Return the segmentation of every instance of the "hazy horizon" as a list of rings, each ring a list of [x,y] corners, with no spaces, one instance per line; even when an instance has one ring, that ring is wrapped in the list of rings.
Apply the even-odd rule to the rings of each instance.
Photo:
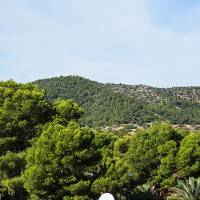
[[[200,85],[181,85],[173,86],[165,87],[161,87],[153,85],[143,84],[142,83],[134,84],[123,82],[114,82],[98,81],[94,79],[89,78],[84,76],[73,74],[69,75],[59,75],[50,77],[46,77],[40,78],[30,81],[22,82],[24,81],[17,81],[13,79],[8,79],[6,80],[11,80],[15,81],[19,83],[29,83],[34,82],[40,80],[55,78],[66,77],[70,76],[79,77],[90,80],[91,81],[93,81],[104,84],[119,84],[130,85],[134,86],[139,85],[147,86],[157,88],[166,88],[164,89],[170,88],[189,87],[200,87]],[[3,79],[2,81],[4,81]]]

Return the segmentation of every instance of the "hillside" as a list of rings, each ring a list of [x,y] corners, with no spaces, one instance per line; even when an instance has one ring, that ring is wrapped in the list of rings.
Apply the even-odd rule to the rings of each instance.
[[[163,88],[158,88],[142,85],[108,84],[103,84],[80,77],[76,76],[64,76],[52,78],[39,80],[33,82],[46,91],[45,92],[48,100],[53,101],[58,98],[71,99],[77,102],[85,109],[86,113],[81,122],[88,125],[93,125],[100,126],[104,125],[123,124],[131,123],[140,125],[142,124],[149,123],[160,120],[168,120],[174,124],[200,124],[200,87],[185,87]]]

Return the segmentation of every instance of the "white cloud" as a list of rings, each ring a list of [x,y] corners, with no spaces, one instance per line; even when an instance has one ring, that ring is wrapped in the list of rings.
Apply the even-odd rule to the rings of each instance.
[[[4,79],[12,78],[18,81],[27,81],[45,77],[60,75],[79,74],[98,81],[111,82],[142,83],[159,86],[184,85],[199,85],[197,73],[200,69],[199,66],[200,62],[198,54],[200,49],[200,39],[197,29],[186,33],[177,32],[173,29],[167,29],[159,26],[154,23],[152,18],[149,14],[147,5],[144,0],[127,0],[123,1],[117,0],[103,0],[99,1],[89,0],[57,0],[59,1],[48,0],[42,1],[36,0],[24,1],[26,0],[12,1],[1,0],[0,3],[0,53],[0,71],[0,79]],[[5,58],[4,54],[9,55]]]

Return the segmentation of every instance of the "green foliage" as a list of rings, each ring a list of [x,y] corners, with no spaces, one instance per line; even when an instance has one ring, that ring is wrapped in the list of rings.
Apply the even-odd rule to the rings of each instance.
[[[79,117],[83,114],[83,110],[74,102],[65,100],[58,100],[52,104],[46,100],[43,92],[37,87],[31,84],[19,84],[12,81],[5,82],[0,82],[0,180],[0,189],[6,199],[18,199],[20,195],[20,200],[26,197],[26,193],[23,188],[20,177],[26,166],[25,151],[31,144],[31,140],[36,140],[44,126],[53,121],[62,124],[67,124],[71,120],[77,121]],[[18,181],[21,183],[17,186]]]
[[[34,83],[45,90],[46,96],[51,102],[58,98],[65,99],[71,99],[80,104],[85,110],[85,114],[83,118],[82,117],[80,122],[91,126],[98,126],[118,124],[126,124],[130,123],[137,124],[142,124],[164,120],[168,120],[174,124],[200,124],[200,91],[198,87],[176,88],[170,88],[166,89],[162,88],[156,88],[140,85],[133,86],[120,84],[103,84],[80,77],[76,76],[69,76],[65,77],[61,76],[62,77],[39,80]]]
[[[41,135],[31,148],[28,149],[26,158],[28,167],[26,169],[23,176],[24,185],[31,197],[36,197],[39,199],[61,199],[65,196],[65,199],[80,199],[89,198],[94,195],[91,190],[92,184],[101,174],[101,161],[103,157],[103,154],[112,142],[113,136],[108,133],[102,135],[87,128],[81,128],[75,123],[71,123],[66,127],[54,122],[46,126]]]
[[[4,195],[4,199],[27,199],[26,192],[24,190],[23,186],[23,182],[21,178],[22,177],[17,177],[9,179],[4,179],[1,184],[3,186],[3,190],[2,191]]]
[[[177,155],[177,164],[179,171],[179,175],[183,177],[193,176],[197,177],[200,176],[200,134],[199,132],[197,133],[191,133],[185,137],[183,141],[181,143],[179,151]]]
[[[58,121],[59,118],[60,122],[60,123],[64,123],[64,124],[72,120],[77,120],[84,114],[84,110],[77,104],[72,101],[68,100],[69,101],[63,100],[58,99],[54,104],[55,109],[57,113],[57,115],[55,116]]]
[[[20,176],[21,173],[25,167],[26,163],[24,156],[25,155],[22,151],[22,153],[15,153],[9,152],[3,156],[0,157],[0,178],[1,176],[0,188],[1,194],[4,194],[4,198],[8,199],[12,198],[21,200],[26,199],[26,193],[23,187],[23,183]]]
[[[118,138],[114,143],[114,147],[112,151],[105,153],[104,151],[103,167],[102,174],[99,178],[95,180],[92,186],[92,190],[93,192],[98,194],[99,192],[104,193],[109,192],[115,195],[116,198],[126,197],[130,196],[131,191],[135,186],[136,185],[132,184],[133,176],[132,170],[130,166],[126,161],[124,158],[124,154],[125,154],[128,148],[128,144],[130,139],[130,136],[123,136],[122,138]]]
[[[171,98],[177,93],[177,89],[166,90],[167,94],[172,93],[169,99],[161,89],[150,88],[142,86],[106,85],[97,83],[78,77],[63,77],[47,80],[37,81],[41,85],[46,84],[48,101],[42,91],[37,87],[31,84],[18,84],[12,81],[0,82],[0,192],[5,200],[17,199],[24,200],[28,199],[35,200],[57,199],[74,200],[81,200],[97,199],[102,192],[111,192],[118,199],[149,199],[163,198],[171,188],[178,183],[176,189],[172,188],[172,197],[176,199],[188,199],[182,196],[190,193],[190,199],[199,199],[199,180],[191,178],[187,181],[178,181],[181,179],[191,177],[198,178],[200,174],[200,132],[190,132],[185,129],[176,129],[168,122],[158,122],[147,128],[138,130],[132,133],[127,134],[123,131],[115,134],[107,131],[99,131],[78,125],[78,121],[81,117],[81,123],[98,126],[107,124],[132,122],[125,129],[133,128],[133,123],[142,123],[168,118],[172,121],[184,123],[193,122],[198,122],[199,106],[193,102],[188,102],[185,97],[190,98],[189,94],[182,88],[182,97]],[[63,100],[56,97],[69,98],[76,100],[83,105],[86,111],[84,116],[84,110],[71,100]],[[144,94],[145,98],[150,95],[149,101],[142,99],[139,92],[141,88],[149,91]],[[160,96],[155,102],[151,96],[152,92]],[[138,96],[134,96],[133,89],[136,90]],[[199,95],[197,91],[195,98]]]
[[[18,84],[12,81],[8,81],[6,82],[0,82],[0,126],[1,130],[0,139],[0,148],[3,148],[4,151],[0,152],[2,153],[8,150],[17,152],[25,149],[29,145],[28,140],[36,136],[42,124],[43,124],[50,120],[51,114],[52,109],[50,104],[46,102],[44,98],[44,94],[36,87],[30,84]]]
[[[15,153],[9,152],[3,156],[0,157],[0,175],[1,179],[7,178],[11,178],[16,176],[20,174],[21,174],[22,168],[23,170],[26,164],[25,158],[23,153]]]
[[[171,188],[171,192],[172,192],[171,196],[168,197],[169,200],[200,200],[200,181],[199,179],[195,179],[192,177],[191,176],[188,180],[182,181],[183,180],[178,181],[178,185],[175,187]]]
[[[20,195],[21,199],[25,198],[25,193],[22,185],[18,178],[21,174],[25,167],[26,163],[23,152],[30,144],[29,140],[37,136],[43,124],[44,124],[51,119],[51,114],[53,107],[45,100],[44,95],[38,88],[30,84],[18,84],[12,81],[5,82],[0,82],[0,176],[1,180],[0,183],[1,187],[0,188],[6,199],[13,198],[17,199]]]
[[[157,198],[155,194],[153,192],[150,186],[151,185],[145,184],[144,185],[138,186],[136,188],[134,192],[133,199],[136,200],[156,200]]]
[[[128,161],[134,170],[134,172],[137,176],[137,180],[141,183],[146,183],[144,182],[150,181],[154,184],[158,182],[162,185],[169,183],[168,178],[170,178],[176,166],[175,162],[175,158],[177,150],[177,147],[182,138],[182,136],[175,130],[172,127],[169,123],[164,122],[162,123],[157,123],[145,130],[140,131],[132,137],[127,154],[126,155]]]
[[[71,197],[67,196],[62,199],[64,200],[88,200],[90,199],[86,196],[77,196]]]

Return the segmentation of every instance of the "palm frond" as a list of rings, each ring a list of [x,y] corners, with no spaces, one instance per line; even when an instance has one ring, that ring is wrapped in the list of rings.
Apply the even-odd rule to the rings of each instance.
[[[191,177],[187,180],[182,180],[178,181],[178,183],[176,187],[171,188],[171,194],[168,198],[168,199],[179,200],[200,200],[200,180],[192,177]]]

